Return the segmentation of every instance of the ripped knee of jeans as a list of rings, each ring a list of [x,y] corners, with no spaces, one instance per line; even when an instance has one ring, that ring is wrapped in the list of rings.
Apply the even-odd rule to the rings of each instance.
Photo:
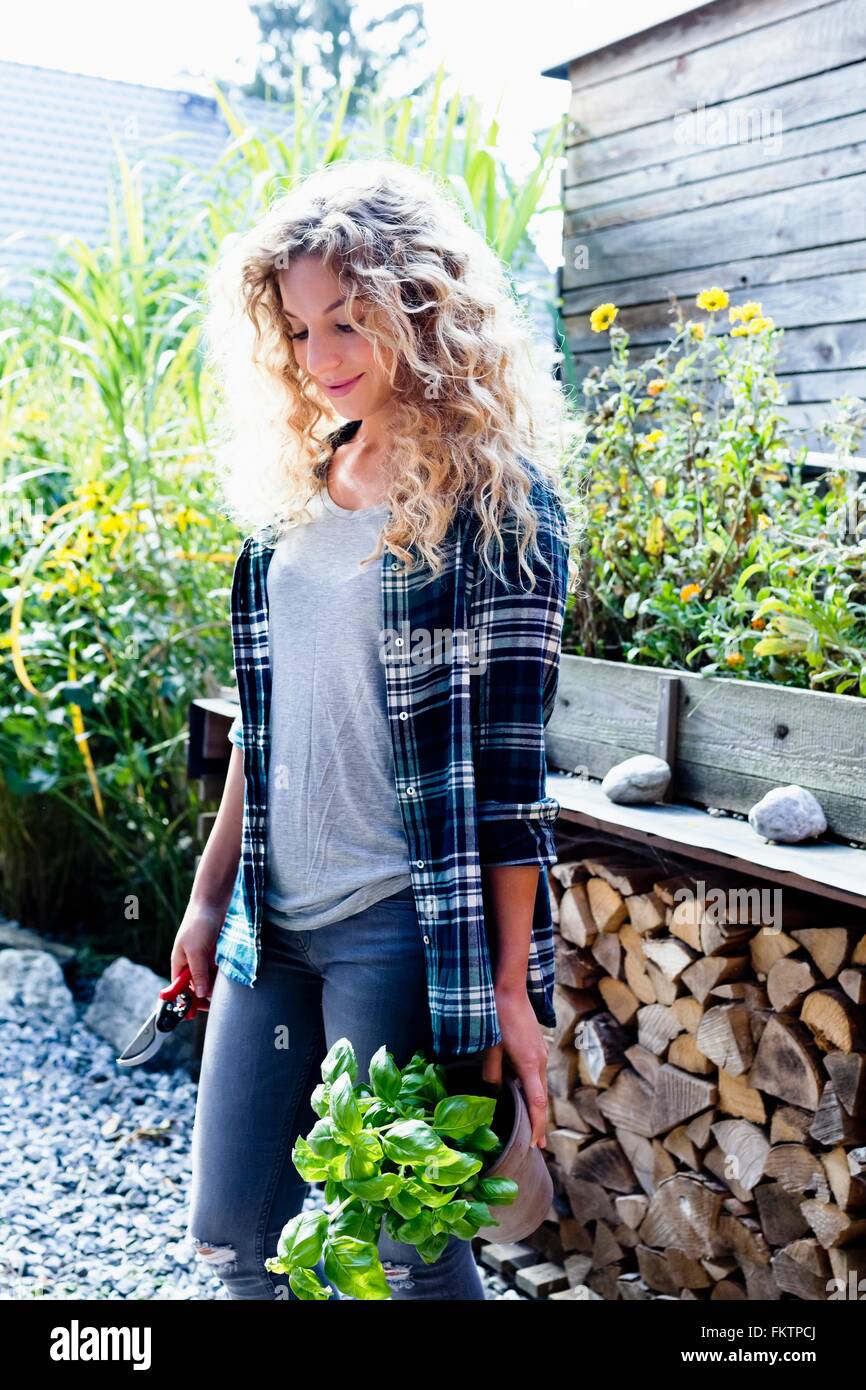
[[[409,1289],[414,1287],[414,1280],[412,1276],[412,1264],[381,1260],[382,1266],[389,1286],[395,1289]]]
[[[197,1255],[205,1260],[214,1267],[216,1273],[221,1274],[229,1273],[235,1269],[237,1264],[237,1254],[232,1246],[208,1243],[194,1236],[190,1236]]]

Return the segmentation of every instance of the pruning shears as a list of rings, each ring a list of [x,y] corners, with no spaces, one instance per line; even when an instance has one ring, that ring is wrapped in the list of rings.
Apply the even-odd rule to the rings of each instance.
[[[190,969],[186,965],[172,983],[159,991],[159,1003],[133,1038],[116,1060],[120,1066],[132,1066],[140,1064],[154,1055],[162,1045],[168,1035],[182,1020],[194,1018],[198,1012],[206,1012],[210,1001],[199,999],[194,993]]]

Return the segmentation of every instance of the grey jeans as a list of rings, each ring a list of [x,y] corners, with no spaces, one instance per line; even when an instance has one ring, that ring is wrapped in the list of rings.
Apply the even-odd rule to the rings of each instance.
[[[217,970],[206,1028],[193,1133],[188,1236],[201,1257],[207,1259],[233,1299],[296,1299],[286,1277],[265,1270],[264,1259],[276,1254],[281,1228],[302,1209],[310,1189],[291,1161],[294,1139],[309,1132],[318,1119],[308,1100],[321,1078],[321,1061],[337,1038],[349,1037],[358,1059],[358,1079],[367,1080],[370,1058],[384,1043],[400,1067],[419,1049],[432,1058],[432,1035],[421,932],[411,886],[337,923],[313,930],[288,932],[263,919],[260,968],[254,987],[241,985]],[[382,1227],[378,1248],[394,1299],[484,1300],[485,1294],[470,1242],[452,1235],[439,1260],[425,1265],[414,1246],[393,1241]],[[326,1283],[321,1260],[316,1271]]]

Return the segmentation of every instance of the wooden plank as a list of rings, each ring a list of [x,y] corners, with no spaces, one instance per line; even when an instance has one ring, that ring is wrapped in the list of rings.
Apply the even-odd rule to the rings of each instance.
[[[796,156],[790,151],[783,160],[768,160],[723,174],[701,171],[693,182],[654,187],[645,192],[624,198],[610,197],[611,189],[600,190],[596,184],[583,189],[583,198],[571,198],[574,224],[582,233],[621,225],[638,226],[642,222],[700,207],[724,208],[733,200],[753,196],[757,187],[764,194],[864,172],[866,168],[866,112],[845,122],[833,122],[811,129],[808,133],[820,148]],[[593,197],[605,200],[591,203]]]
[[[611,80],[650,65],[704,48],[721,40],[752,31],[765,25],[819,7],[827,0],[763,0],[759,7],[754,0],[715,0],[686,14],[653,26],[605,48],[572,60],[568,65],[571,82],[585,87]]]
[[[667,301],[670,294],[692,299],[709,284],[722,286],[729,294],[760,299],[761,292],[802,280],[817,280],[866,270],[866,239],[841,244],[812,248],[777,256],[760,256],[723,262],[716,260],[705,266],[670,269],[655,277],[641,277],[616,282],[617,305],[622,306]],[[598,287],[585,287],[583,273],[575,268],[575,252],[580,238],[569,238],[564,244],[564,265],[562,269],[562,287],[565,292],[564,309],[566,314],[589,313],[599,301]]]
[[[802,690],[765,683],[696,675],[678,670],[680,701],[676,758],[678,798],[743,813],[774,786],[796,783],[810,789],[823,804],[831,830],[841,835],[866,841],[866,779],[862,776],[866,751],[866,699]],[[547,731],[546,744],[552,765],[565,771],[585,767],[590,777],[601,777],[620,760],[655,748],[658,681],[670,672],[566,654],[562,657],[557,701]],[[683,563],[683,583],[688,576],[687,563]]]
[[[773,286],[762,296],[751,290],[743,291],[738,288],[728,291],[733,303],[742,303],[751,298],[761,298],[765,312],[771,315],[779,328],[789,329],[861,321],[866,317],[866,270],[849,274],[797,281]],[[621,306],[618,322],[628,332],[631,344],[656,343],[667,340],[670,321],[671,298],[658,296],[655,300],[631,306]],[[583,334],[569,332],[569,344],[575,353],[598,350],[599,336],[591,331],[589,314],[599,297],[577,318],[572,308],[576,296],[567,293],[563,298],[562,312],[565,319],[583,324]],[[684,317],[704,320],[705,316],[691,297],[681,301]],[[727,314],[721,316],[723,330],[728,331]],[[705,280],[702,287],[719,282]]]
[[[596,137],[659,121],[700,103],[706,106],[755,92],[757,82],[765,83],[770,74],[775,85],[839,67],[866,57],[866,12],[861,0],[835,0],[821,7],[665,60],[590,87],[574,86],[569,116]]]
[[[833,900],[858,907],[866,905],[866,850],[833,843],[802,846],[766,845],[745,822],[723,817],[711,817],[704,811],[682,805],[622,806],[610,802],[597,783],[549,772],[546,781],[547,794],[557,799],[561,807],[558,826],[582,825],[595,830],[616,834],[644,845],[738,871],[749,871],[792,890],[816,893]],[[827,925],[833,925],[837,914],[828,914]]]
[[[866,326],[863,322],[802,329],[786,330],[779,347],[778,372],[791,375],[812,371],[860,369],[866,365]],[[583,349],[575,356],[576,362],[586,368],[593,365],[604,366],[609,359],[609,350],[604,342],[591,352]],[[656,343],[636,344],[631,355],[636,362],[651,356],[656,349],[669,341],[669,335],[661,329]],[[566,344],[571,347],[570,322],[565,321]]]
[[[226,718],[233,719],[240,711],[240,706],[236,699],[225,697],[197,697],[191,703],[207,712],[216,714]]]
[[[763,256],[863,239],[866,235],[866,173],[845,178],[825,180],[818,185],[744,197],[728,205],[722,228],[718,209],[712,207],[687,210],[640,224],[639,237],[632,226],[607,228],[597,232],[583,232],[573,214],[564,218],[564,237],[576,239],[588,248],[588,268],[582,272],[582,283],[612,285],[618,280],[667,273],[672,267],[705,266],[717,261],[721,235],[728,259]]]
[[[667,183],[666,167],[702,160],[712,171],[727,172],[741,156],[745,163],[753,163],[756,149],[771,157],[778,150],[774,132],[782,129],[782,152],[800,129],[833,122],[862,112],[866,63],[854,62],[847,66],[750,93],[745,97],[723,100],[710,107],[696,107],[694,125],[679,111],[659,122],[638,126],[607,136],[596,137],[587,126],[575,131],[567,122],[563,182],[567,200],[574,186],[642,176],[642,171],[655,172],[662,187]]]
[[[786,399],[790,405],[829,402],[846,394],[866,399],[866,368],[838,371],[806,373],[792,376],[781,376],[779,379],[785,391]]]
[[[808,454],[805,467],[822,471],[832,468],[841,468],[860,473],[866,473],[866,457],[857,456],[840,461],[834,455],[820,451],[813,451]]]
[[[675,787],[679,702],[679,684],[678,677],[674,675],[667,675],[659,679],[657,697],[658,698],[655,754],[668,763],[672,774],[671,780],[662,799],[669,802],[672,798]]]
[[[775,166],[796,165],[799,160],[853,145],[865,137],[866,113],[841,114],[838,107],[828,119],[793,130],[786,129],[780,137],[778,150],[771,148],[758,140],[741,140],[716,146],[711,143],[672,152],[669,158],[617,175],[608,163],[608,175],[600,179],[582,180],[576,178],[572,186],[565,184],[563,191],[564,209],[570,212],[580,212],[585,220],[588,210],[639,206],[644,199],[670,200],[673,196],[690,205],[706,201],[701,194],[706,184],[718,203],[718,184],[746,171],[762,179],[768,175],[780,179]],[[866,63],[860,65],[860,81],[866,84]]]
[[[790,429],[796,432],[796,437],[799,443],[804,443],[811,449],[817,448],[822,442],[826,445],[826,437],[821,434],[819,427],[833,417],[832,401],[792,404],[786,407],[785,414]]]

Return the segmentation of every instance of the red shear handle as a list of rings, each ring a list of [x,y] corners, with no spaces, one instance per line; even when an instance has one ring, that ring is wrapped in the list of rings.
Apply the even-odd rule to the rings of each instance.
[[[190,994],[190,1003],[184,1015],[185,1020],[194,1018],[199,1011],[206,1012],[209,1006],[209,1001],[200,999],[196,996],[192,987],[192,976],[188,966],[184,966],[179,975],[174,979],[170,985],[159,991],[159,998],[166,1000],[174,1000],[181,992]]]

